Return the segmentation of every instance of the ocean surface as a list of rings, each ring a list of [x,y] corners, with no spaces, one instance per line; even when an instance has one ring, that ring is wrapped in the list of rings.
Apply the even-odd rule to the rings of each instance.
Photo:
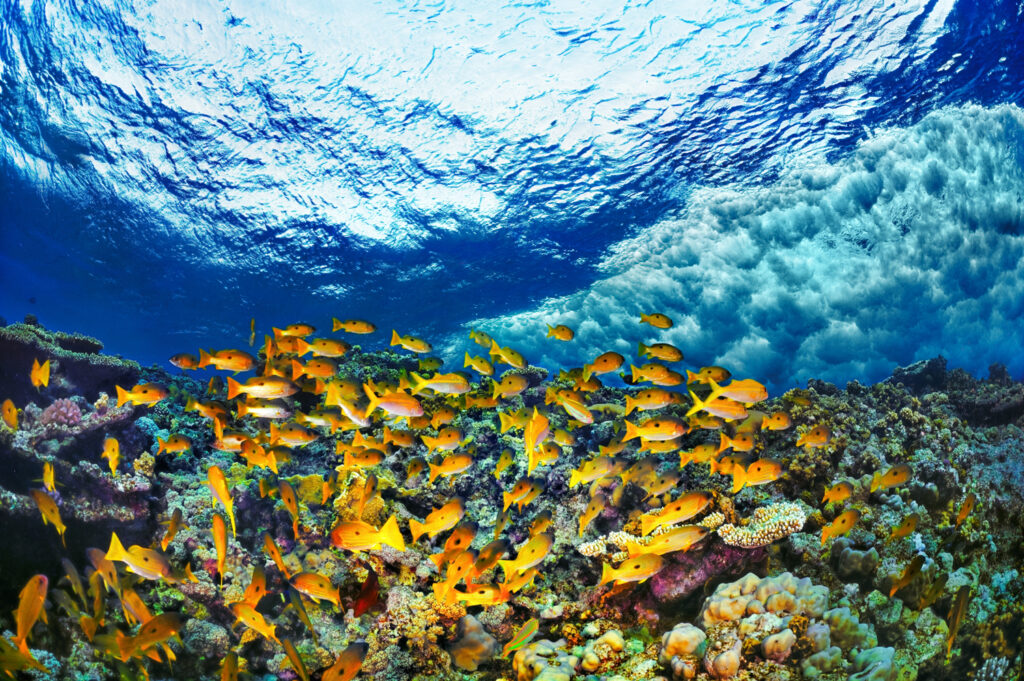
[[[433,341],[446,357],[462,356],[470,326],[483,328],[545,367],[582,361],[608,349],[635,349],[637,315],[660,310],[677,320],[669,336],[695,364],[717,363],[763,379],[775,392],[813,378],[877,380],[897,365],[941,354],[976,373],[1003,362],[1016,377],[1024,370],[1024,198],[1024,10],[1019,2],[511,2],[482,9],[473,2],[0,2],[0,315],[12,322],[31,312],[49,327],[84,332],[104,340],[108,350],[152,363],[203,345],[235,344],[254,316],[260,329],[301,320],[326,328],[331,317],[362,317]],[[579,334],[571,351],[544,340],[545,322],[571,324]]]

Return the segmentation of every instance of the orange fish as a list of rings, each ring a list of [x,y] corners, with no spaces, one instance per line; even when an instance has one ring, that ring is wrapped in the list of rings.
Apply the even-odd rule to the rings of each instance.
[[[438,534],[455,526],[461,519],[465,511],[462,499],[458,497],[454,497],[442,506],[429,513],[423,523],[413,518],[409,521],[413,544],[425,533],[432,538]]]
[[[57,505],[53,498],[41,490],[30,490],[29,494],[33,499],[43,518],[44,526],[48,523],[53,524],[61,539],[62,544],[66,546],[64,539],[64,534],[67,529],[61,519]]]
[[[375,332],[377,327],[372,323],[367,321],[350,319],[343,321],[333,318],[333,332],[344,331],[348,333],[359,334],[367,334]]]
[[[826,490],[821,503],[839,503],[849,498],[853,492],[853,485],[846,481],[841,481]]]
[[[161,644],[169,638],[176,635],[181,628],[183,623],[179,616],[173,613],[164,613],[151,618],[141,626],[138,633],[132,637],[127,637],[119,632],[118,643],[121,661],[126,661],[132,657],[142,655],[148,655],[150,649]]]
[[[713,380],[720,383],[730,378],[731,374],[728,370],[718,366],[707,366],[701,368],[698,372],[686,371],[687,383],[699,383],[708,384],[709,380]]]
[[[494,342],[491,336],[482,331],[476,330],[470,330],[469,336],[471,340],[484,347],[490,347]]]
[[[338,371],[338,365],[332,358],[321,357],[309,360],[303,363],[293,359],[291,362],[291,381],[298,381],[300,377],[321,378],[332,378]]]
[[[459,395],[469,392],[471,387],[465,374],[460,373],[436,374],[428,379],[414,372],[410,372],[410,376],[413,381],[412,394],[415,395],[429,388],[436,393],[454,395]]]
[[[791,426],[791,419],[788,413],[781,411],[777,411],[762,420],[761,425],[762,430],[775,431],[788,430]]]
[[[104,445],[101,457],[107,460],[111,471],[112,476],[116,476],[118,466],[120,459],[120,449],[118,440],[112,437],[107,437],[104,441]]]
[[[707,528],[697,525],[685,525],[653,536],[645,545],[639,542],[628,542],[627,547],[628,557],[634,557],[644,554],[650,554],[663,555],[679,551],[687,551],[695,544],[706,536],[710,532]]]
[[[472,521],[465,521],[456,526],[445,543],[444,548],[440,553],[429,556],[429,558],[440,571],[444,564],[467,549],[472,542],[478,530],[478,524]]]
[[[662,408],[672,404],[680,404],[682,399],[678,393],[674,393],[660,388],[650,388],[631,395],[627,395],[625,399],[625,410],[624,414],[628,415],[637,409],[642,410],[650,410]]]
[[[977,501],[976,495],[972,492],[967,495],[960,508],[956,520],[955,527],[959,528],[964,521],[973,510]]]
[[[622,439],[623,443],[638,437],[647,440],[659,441],[672,440],[686,434],[688,430],[686,424],[672,417],[664,416],[649,419],[638,425],[628,421],[625,422],[626,428],[626,434]]]
[[[17,430],[18,426],[18,410],[10,399],[5,399],[0,408],[0,412],[2,412],[2,418],[4,423],[13,430]]]
[[[511,412],[499,412],[500,433],[504,433],[512,429],[523,429],[529,421],[531,415],[523,409],[519,409]]]
[[[552,401],[556,403],[564,409],[569,417],[583,424],[589,424],[593,423],[593,417],[592,413],[585,405],[581,399],[577,399],[576,394],[569,391],[555,391],[552,395]]]
[[[299,513],[297,497],[293,488],[286,480],[279,480],[279,491],[282,502],[292,518],[293,522],[293,530],[294,538],[298,541],[299,529],[298,531]]]
[[[19,605],[15,614],[17,633],[13,642],[22,654],[31,654],[27,644],[27,639],[37,620],[41,617],[44,623],[47,621],[44,606],[48,585],[48,578],[44,575],[36,575],[28,580],[19,595]]]
[[[306,323],[294,323],[283,328],[278,328],[274,327],[272,330],[275,338],[279,340],[285,337],[290,337],[303,338],[316,332],[316,327]]]
[[[236,623],[241,622],[266,638],[274,641],[280,643],[276,636],[276,626],[268,624],[262,614],[257,611],[249,604],[242,602],[231,604],[230,608],[237,618]]]
[[[41,365],[37,359],[34,359],[30,374],[30,380],[32,385],[38,389],[42,387],[48,387],[50,375],[50,360],[46,360]]]
[[[272,445],[283,444],[294,447],[305,446],[319,439],[319,435],[315,431],[295,423],[286,423],[279,425],[275,423],[271,423],[270,428],[270,441]]]
[[[467,454],[454,454],[447,457],[439,464],[430,464],[429,482],[433,483],[437,477],[442,476],[452,478],[456,475],[465,471],[473,464],[473,457]]]
[[[223,586],[227,549],[226,526],[223,516],[218,513],[214,513],[212,517],[212,533],[217,557],[216,562],[218,572],[221,586]]]
[[[553,537],[548,534],[541,534],[527,541],[519,550],[515,559],[509,560],[501,560],[497,563],[502,569],[507,577],[517,573],[521,573],[537,565],[547,557],[554,543]]]
[[[720,442],[718,450],[720,452],[730,448],[737,452],[748,452],[754,449],[756,442],[753,434],[749,432],[739,432],[731,437],[724,432],[720,432]]]
[[[555,326],[548,324],[547,338],[554,338],[561,341],[569,341],[573,340],[575,334],[573,330],[567,326],[562,324]]]
[[[494,383],[492,398],[510,398],[523,392],[528,386],[528,382],[526,378],[520,375],[508,373],[502,377],[500,381]]]
[[[777,459],[763,458],[755,461],[745,467],[737,466],[733,469],[733,494],[737,493],[745,487],[766,484],[777,480],[782,473],[782,463]]]
[[[830,429],[824,425],[818,425],[797,438],[796,446],[805,446],[809,448],[814,448],[826,446],[831,440],[832,434]]]
[[[906,516],[899,525],[893,529],[888,540],[890,540],[901,538],[908,536],[915,531],[919,521],[919,517],[917,513],[911,513]]]
[[[314,572],[303,572],[292,576],[289,583],[301,593],[307,596],[317,603],[322,599],[332,603],[337,608],[341,608],[339,588],[333,586],[328,578]]]
[[[597,492],[590,500],[586,508],[580,516],[579,521],[578,536],[582,537],[584,532],[589,525],[607,506],[607,498],[603,495]]]
[[[724,397],[741,403],[748,404],[759,402],[768,398],[766,387],[753,379],[733,380],[730,384],[723,386],[719,385],[714,379],[709,377],[708,382],[712,390],[707,400],[711,401],[719,397]]]
[[[166,440],[157,436],[157,440],[159,445],[157,454],[166,453],[179,453],[191,450],[192,446],[191,440],[187,436],[179,434],[173,434],[168,436]]]
[[[584,365],[581,376],[584,381],[588,381],[592,375],[597,375],[609,373],[618,370],[624,362],[624,357],[620,354],[612,351],[608,351],[600,355],[590,363]]]
[[[356,641],[348,646],[339,655],[334,664],[323,672],[322,681],[349,681],[357,675],[361,668],[362,663],[370,647],[365,641]]]
[[[396,516],[392,515],[379,530],[371,525],[360,521],[347,521],[339,522],[331,532],[331,542],[336,547],[353,551],[373,550],[384,544],[403,552],[407,549],[398,525]]]
[[[428,435],[421,436],[421,439],[428,449],[428,454],[438,450],[445,451],[451,451],[459,447],[464,441],[464,434],[460,429],[450,426],[441,430],[435,438]]]
[[[549,419],[534,406],[532,415],[527,422],[524,429],[524,446],[526,454],[531,459],[539,446],[549,435]],[[530,468],[527,473],[532,472],[532,468],[535,467],[535,463]]]
[[[680,468],[683,468],[691,462],[702,463],[714,462],[716,456],[718,452],[717,446],[711,443],[707,443],[698,445],[691,450],[680,452]]]
[[[586,484],[602,478],[610,474],[614,466],[614,462],[612,458],[607,456],[598,456],[593,459],[582,462],[578,468],[571,471],[569,483],[570,490],[580,484]]]
[[[390,346],[399,345],[405,349],[418,354],[428,353],[432,351],[432,345],[424,340],[409,335],[401,336],[393,329]]]
[[[690,492],[669,503],[657,513],[641,516],[641,528],[642,536],[647,536],[660,527],[666,527],[678,524],[690,519],[701,513],[711,502],[711,495],[705,492]]]
[[[252,370],[256,365],[256,357],[242,350],[232,349],[208,352],[200,349],[199,353],[198,368],[204,368],[208,366],[212,366],[219,370],[238,372]]]
[[[630,382],[635,384],[647,381],[658,383],[666,380],[673,372],[665,366],[657,363],[646,363],[639,367],[630,364]]]
[[[218,466],[214,465],[208,469],[208,482],[207,484],[211,491],[214,505],[219,501],[224,508],[230,520],[232,528],[232,536],[236,538],[236,530],[235,517],[233,511],[233,503],[226,479],[222,470]]]
[[[183,515],[180,508],[175,508],[168,522],[166,520],[167,529],[161,540],[161,550],[166,551],[169,545],[176,535],[178,531],[183,525]]]
[[[352,349],[350,344],[340,340],[319,338],[309,342],[302,340],[297,343],[300,357],[310,352],[314,355],[319,357],[334,358],[340,358]]]
[[[263,546],[264,550],[271,558],[279,570],[287,580],[290,576],[290,572],[284,562],[279,548],[274,540],[268,532],[263,532]]]
[[[621,564],[619,568],[613,568],[607,563],[603,563],[601,579],[598,586],[611,582],[617,585],[632,582],[640,583],[658,573],[664,566],[664,560],[660,555],[648,553],[629,558]]]
[[[402,417],[414,417],[423,415],[424,411],[420,402],[413,396],[403,392],[394,392],[384,393],[378,396],[370,385],[364,385],[364,389],[369,400],[369,404],[365,410],[368,417],[375,409],[379,408],[393,416]]]
[[[169,362],[173,365],[184,370],[194,370],[199,368],[199,358],[192,354],[188,353],[178,353],[169,358]]]
[[[120,407],[129,402],[134,406],[144,405],[151,406],[165,398],[169,393],[167,389],[160,385],[152,382],[134,386],[131,390],[127,390],[119,386],[115,386],[117,394],[117,406]]]
[[[821,542],[821,546],[824,546],[829,539],[847,534],[859,520],[861,516],[860,510],[852,509],[844,512],[835,518],[833,522],[822,529]]]
[[[947,619],[948,629],[949,631],[946,642],[947,654],[946,652],[947,662],[951,656],[952,646],[958,632],[964,616],[967,610],[967,606],[970,598],[970,586],[965,584],[959,588],[953,600]]]
[[[145,579],[152,580],[165,580],[175,582],[170,565],[166,557],[160,552],[137,545],[133,545],[129,549],[125,549],[116,532],[112,532],[110,544],[104,557],[108,561],[114,561],[123,562],[129,571]]]
[[[884,474],[880,472],[876,471],[873,476],[870,488],[870,492],[874,492],[880,489],[888,489],[894,487],[903,485],[908,482],[912,474],[912,468],[907,464],[899,464],[888,469]]]
[[[493,364],[485,358],[480,356],[472,357],[466,351],[464,361],[464,368],[472,368],[479,373],[486,376],[492,376],[494,372]]]
[[[892,597],[896,592],[910,584],[914,577],[919,574],[925,562],[925,555],[918,553],[904,569],[900,575],[892,583],[889,596]]]
[[[648,314],[640,314],[640,323],[646,323],[656,328],[663,329],[667,329],[673,327],[673,321],[666,315],[662,313],[652,313]]]
[[[656,343],[649,346],[639,342],[638,347],[638,356],[657,359],[668,362],[677,362],[683,359],[683,352],[674,346],[667,343]]]
[[[526,366],[526,362],[522,354],[508,346],[502,347],[492,340],[489,351],[493,363],[500,362],[511,366],[517,369],[524,369]]]
[[[233,399],[242,393],[250,397],[273,399],[287,397],[293,395],[299,391],[298,386],[288,379],[277,376],[254,376],[242,384],[230,377],[227,380],[227,399]]]
[[[748,412],[743,404],[725,397],[717,397],[713,399],[702,400],[691,391],[689,393],[694,405],[687,411],[686,416],[688,417],[702,410],[714,416],[717,416],[727,420],[738,420],[747,418]]]

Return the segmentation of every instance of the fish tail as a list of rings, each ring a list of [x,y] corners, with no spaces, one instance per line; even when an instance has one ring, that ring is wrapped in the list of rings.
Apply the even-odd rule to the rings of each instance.
[[[732,493],[735,494],[742,490],[746,483],[746,472],[742,465],[736,464],[733,468],[732,474],[733,476],[733,482]]]
[[[265,352],[268,362],[266,367],[269,371],[270,366],[268,361],[273,358],[277,351],[277,347],[273,340],[271,336],[265,334]]]
[[[500,433],[504,433],[508,431],[513,426],[513,422],[512,418],[503,412],[499,412],[500,429]]]
[[[158,445],[158,450],[157,455],[163,453],[166,448],[167,441],[157,436]]]
[[[299,337],[296,342],[296,347],[298,351],[298,355],[301,357],[308,353],[311,349],[311,344]]]
[[[546,326],[548,327],[548,331],[546,335],[546,338],[550,338],[554,336],[555,335],[555,331],[553,326],[549,324]]]
[[[303,366],[299,361],[293,359],[291,360],[292,376],[292,381],[295,381],[305,373],[305,370]]]
[[[231,377],[228,377],[226,381],[227,383],[227,399],[231,400],[238,396],[241,390],[241,384],[237,381]]]
[[[507,492],[503,492],[503,512],[506,512],[511,504],[514,500],[513,495]]]
[[[709,376],[707,380],[708,384],[711,388],[711,392],[705,401],[707,402],[711,402],[722,394],[723,390],[721,386],[717,384],[717,383],[713,378]]]
[[[507,560],[498,560],[498,566],[502,569],[507,581],[516,573],[515,559],[509,559]]]
[[[582,475],[578,471],[575,470],[571,471],[569,485],[571,489],[580,484]]]
[[[412,392],[413,396],[422,392],[427,386],[428,382],[425,378],[414,372],[410,372],[409,375],[413,381]]]
[[[429,482],[433,483],[437,477],[441,474],[442,470],[442,465],[428,464],[429,472]]]
[[[716,456],[727,449],[732,447],[733,445],[731,438],[724,432],[720,431],[720,443],[718,448],[716,451]]]
[[[276,327],[272,327],[272,332],[275,340],[280,340],[284,334],[282,329]]]
[[[366,416],[369,417],[379,404],[380,398],[376,395],[371,387],[369,383],[364,383],[363,386],[364,392],[370,400],[366,410]]]
[[[396,330],[393,329],[391,338],[390,342],[390,346],[400,345],[401,339]]]
[[[646,357],[649,350],[648,346],[639,341],[638,345],[638,349],[637,354],[642,357]]]
[[[634,423],[625,420],[626,433],[622,440],[623,443],[632,439],[640,437],[639,429],[637,427]]]
[[[467,351],[465,354],[464,364],[463,366],[464,368],[473,366],[472,365],[471,358]]]
[[[829,528],[827,527],[822,528],[821,541],[821,547],[824,547],[827,541],[830,536]]]
[[[880,486],[882,477],[880,473],[876,471],[873,476],[871,483],[869,492],[872,493],[876,491]]]
[[[593,364],[584,364],[582,371],[582,378],[584,383],[588,382],[592,374],[593,368]]]
[[[659,519],[655,516],[645,515],[641,517],[641,528],[642,536],[647,536],[657,528],[660,524]]]
[[[626,404],[624,413],[624,417],[630,415],[636,408],[636,400],[629,396],[626,396],[625,400]]]
[[[409,525],[413,543],[416,543],[421,536],[426,533],[426,529],[425,524],[412,517],[409,521]]]
[[[694,372],[690,370],[686,370],[686,380],[687,384],[695,382],[699,382],[699,376]]]
[[[332,320],[332,332],[336,332],[343,327],[343,323],[338,318],[334,317]]]
[[[130,398],[127,390],[116,384],[117,404],[118,408],[122,407]]]
[[[105,559],[111,561],[123,561],[127,554],[116,532],[112,532],[110,545],[105,555]]]
[[[602,568],[601,581],[599,582],[599,586],[606,584],[611,581],[615,578],[615,572],[609,563],[604,562],[606,563],[602,563]]]
[[[199,360],[198,367],[203,368],[212,364],[212,359],[211,354],[201,348],[199,350]]]
[[[490,356],[493,357],[496,355],[500,355],[500,348],[497,343],[497,342],[492,339],[492,343],[490,348],[488,351]]]
[[[691,390],[689,394],[694,403],[692,407],[687,411],[686,416],[688,417],[706,408],[708,399],[707,401],[703,401]]]

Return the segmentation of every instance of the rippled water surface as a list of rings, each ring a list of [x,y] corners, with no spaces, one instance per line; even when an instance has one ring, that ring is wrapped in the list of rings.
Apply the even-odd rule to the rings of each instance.
[[[622,320],[654,306],[677,316],[680,346],[707,361],[730,361],[782,386],[813,374],[836,379],[882,376],[893,364],[940,352],[974,368],[998,360],[1024,370],[1024,365],[997,348],[1021,341],[1021,279],[1024,118],[1023,10],[1014,2],[561,2],[509,3],[483,11],[472,2],[397,3],[43,2],[0,0],[0,310],[12,319],[33,311],[51,325],[98,334],[115,351],[154,361],[212,339],[234,342],[254,314],[262,325],[360,315],[459,347],[468,322],[506,334],[536,357],[546,352],[541,322],[556,317],[580,326],[580,352],[597,351],[624,337]],[[908,339],[901,331],[922,317],[932,320]],[[987,333],[961,344],[980,325]]]

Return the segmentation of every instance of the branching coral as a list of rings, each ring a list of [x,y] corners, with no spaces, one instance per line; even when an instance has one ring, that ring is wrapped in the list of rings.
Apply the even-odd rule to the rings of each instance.
[[[806,520],[805,512],[799,504],[788,502],[781,502],[756,509],[748,523],[739,525],[726,524],[718,528],[718,535],[727,544],[744,548],[755,548],[764,546],[801,530]]]

